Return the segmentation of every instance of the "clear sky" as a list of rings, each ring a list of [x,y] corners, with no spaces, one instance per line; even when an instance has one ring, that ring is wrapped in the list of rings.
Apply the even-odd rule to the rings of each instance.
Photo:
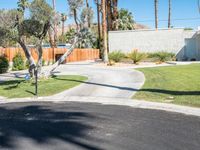
[[[198,11],[197,2],[197,0],[171,0],[172,2],[172,26],[177,27],[191,27],[196,29],[200,24],[200,15]],[[132,12],[134,16],[135,21],[148,26],[152,28],[154,27],[154,0],[119,0],[119,7],[121,8],[125,8]],[[166,28],[167,26],[168,12],[168,0],[159,0],[159,27],[162,28]],[[56,0],[56,4],[57,10],[63,13],[69,14],[69,10],[67,4],[67,0]],[[0,0],[0,8],[10,9],[12,8],[16,8],[17,6],[17,0]],[[89,1],[96,13],[96,8],[94,2],[94,0],[89,0]],[[52,0],[47,0],[48,3],[52,5]],[[73,21],[74,20],[70,19],[69,18],[68,23],[72,23]]]

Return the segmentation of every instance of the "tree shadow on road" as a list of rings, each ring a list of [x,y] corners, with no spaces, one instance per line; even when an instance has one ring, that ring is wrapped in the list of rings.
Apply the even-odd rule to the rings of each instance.
[[[47,143],[52,139],[63,141],[66,143],[70,143],[81,148],[91,150],[99,150],[100,148],[92,143],[90,144],[84,142],[79,138],[83,139],[83,138],[90,141],[94,140],[92,137],[88,136],[87,132],[95,128],[95,127],[87,124],[85,120],[91,120],[95,117],[85,112],[75,111],[62,111],[56,110],[50,107],[37,105],[29,106],[24,106],[15,108],[11,108],[2,106],[0,108],[0,149],[3,148],[7,149],[8,148],[12,148],[12,149],[16,148],[15,142],[14,144],[14,139],[26,138],[30,139],[39,144],[43,144]]]

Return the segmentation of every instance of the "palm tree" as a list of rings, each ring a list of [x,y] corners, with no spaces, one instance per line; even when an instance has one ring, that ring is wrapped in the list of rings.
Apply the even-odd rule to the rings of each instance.
[[[67,19],[67,14],[66,16],[63,12],[61,15],[62,27],[62,36],[64,36],[64,28],[65,28],[64,24]]]
[[[200,0],[198,0],[198,4],[199,12],[200,14]]]
[[[54,13],[54,47],[56,47],[57,37],[57,24],[56,19],[57,21],[56,16],[56,0],[52,0]]]
[[[168,0],[169,9],[168,20],[168,28],[172,27],[171,26],[171,0]]]
[[[113,15],[112,13],[113,17],[113,21],[112,21],[114,25],[113,24],[113,29],[116,30],[117,30],[116,22],[118,18],[118,0],[112,0],[113,5],[112,3],[113,7]]]
[[[99,0],[95,0],[95,1],[97,8],[97,17],[98,31],[98,48],[100,48],[101,32],[101,28],[100,21],[100,7]]]
[[[108,51],[107,36],[107,22],[106,13],[107,15],[106,10],[106,0],[101,0],[102,14],[102,22],[103,36],[103,46],[104,54],[104,58],[103,58],[105,63],[109,62],[108,61]]]
[[[88,28],[90,28],[91,27],[90,22],[90,18],[91,17],[87,16]],[[90,8],[88,1],[89,0],[86,0],[86,7],[88,11]],[[89,14],[88,13],[88,15],[89,15]]]
[[[112,29],[113,24],[112,26],[113,22],[112,24],[113,17],[112,6],[112,0],[107,0],[107,18],[108,26],[108,30],[111,31]]]
[[[158,0],[154,0],[155,12],[155,27],[157,31],[158,28]]]

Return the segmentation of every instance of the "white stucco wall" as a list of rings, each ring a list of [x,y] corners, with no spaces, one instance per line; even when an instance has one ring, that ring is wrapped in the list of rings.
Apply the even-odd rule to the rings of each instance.
[[[113,31],[109,32],[109,48],[110,52],[117,50],[120,50],[124,52],[129,52],[133,49],[137,49],[142,52],[154,52],[161,51],[172,52],[176,54],[179,59],[182,59],[187,56],[185,56],[185,48],[186,48],[185,44],[185,40],[188,39],[194,39],[196,42],[196,32],[194,31],[184,31],[184,29],[169,29],[171,30],[165,29],[161,29],[156,31],[154,30],[146,30],[118,31]],[[194,48],[190,46],[189,45],[188,49],[192,49],[188,51],[192,53],[193,53]]]

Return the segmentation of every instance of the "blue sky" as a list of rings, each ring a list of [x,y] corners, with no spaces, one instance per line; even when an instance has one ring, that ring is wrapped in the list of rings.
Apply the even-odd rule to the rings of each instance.
[[[200,15],[198,11],[197,2],[197,0],[172,0],[172,26],[177,27],[191,27],[196,29],[200,24]],[[154,0],[119,0],[119,7],[121,8],[125,8],[132,12],[136,21],[140,23],[148,26],[152,28],[154,28]],[[160,18],[159,27],[162,28],[166,28],[167,26],[168,10],[168,0],[159,0],[159,20]],[[16,8],[17,6],[17,0],[0,0],[0,8],[10,9],[12,8]],[[67,0],[56,0],[57,4],[57,10],[64,13],[68,14],[69,10],[67,4]],[[94,0],[89,0],[89,1],[96,13],[96,8],[94,4]],[[73,23],[73,19],[69,19],[67,23]],[[47,0],[48,3],[52,4],[51,1],[53,0]],[[177,20],[179,19],[184,19],[182,20]]]

